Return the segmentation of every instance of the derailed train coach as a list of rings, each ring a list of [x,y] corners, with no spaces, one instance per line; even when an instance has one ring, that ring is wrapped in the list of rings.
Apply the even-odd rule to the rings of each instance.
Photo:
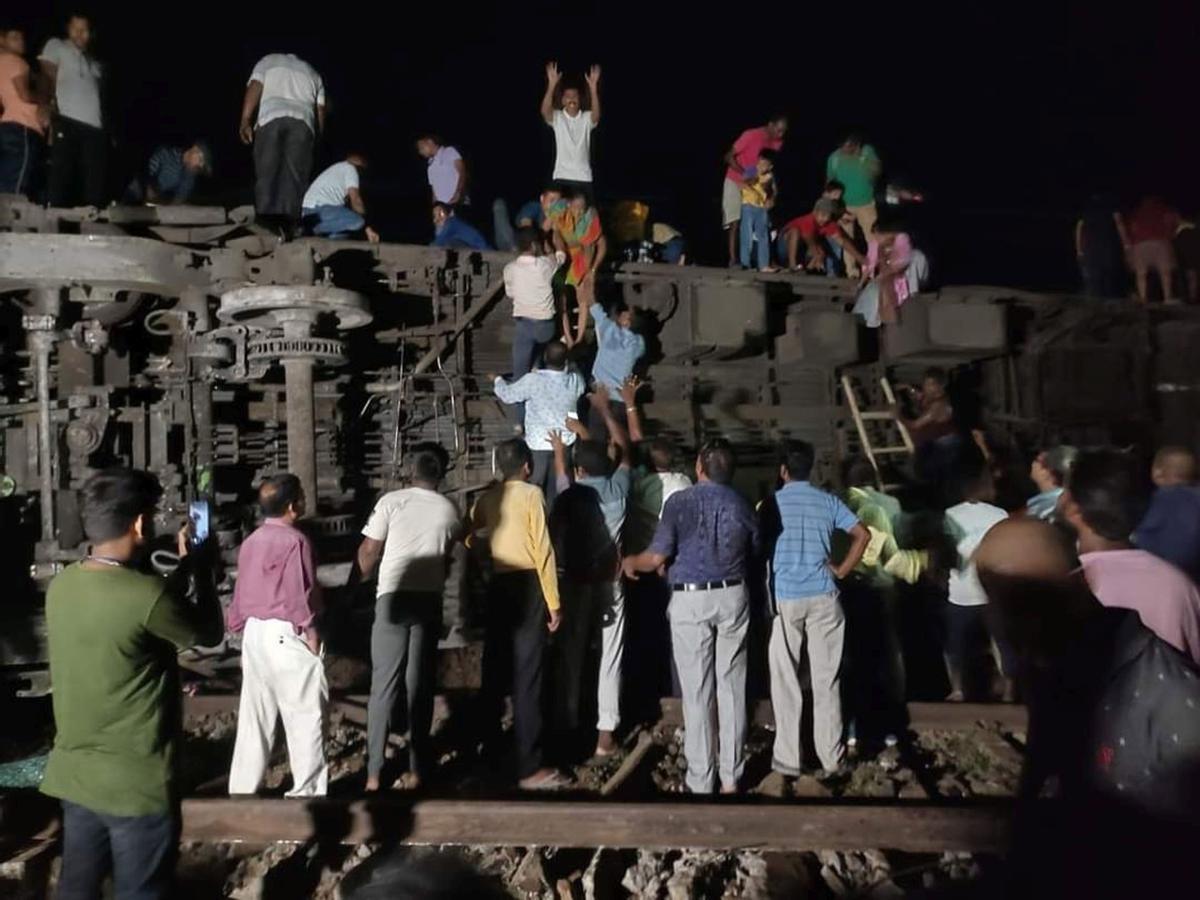
[[[253,488],[263,476],[285,470],[298,474],[309,498],[308,526],[317,541],[321,580],[332,589],[345,582],[360,527],[379,493],[404,484],[411,447],[435,440],[451,454],[447,487],[463,509],[493,477],[492,447],[513,430],[482,373],[508,371],[513,325],[501,275],[509,254],[302,238],[285,244],[254,225],[252,210],[186,206],[56,210],[0,197],[0,528],[3,544],[0,602],[0,676],[25,694],[48,689],[41,596],[50,578],[86,553],[77,492],[91,471],[126,464],[154,472],[166,490],[155,524],[164,536],[179,526],[192,499],[209,499],[230,588],[240,539],[254,526]],[[848,311],[856,289],[850,282],[798,274],[765,274],[690,266],[620,263],[600,280],[600,300],[620,298],[645,312],[650,325],[642,409],[647,432],[669,436],[684,451],[717,434],[732,440],[739,454],[739,485],[755,499],[775,484],[774,445],[785,436],[810,440],[818,450],[817,480],[836,485],[842,459],[862,449],[864,432],[851,413],[848,391],[861,407],[886,404],[885,379],[910,380],[931,364],[952,370],[978,401],[975,414],[991,435],[1024,449],[1059,441],[1147,448],[1166,441],[1196,446],[1200,361],[1194,351],[1200,319],[1195,310],[985,287],[947,287],[909,299],[899,324],[873,333]],[[451,644],[471,615],[465,589],[446,601]]]

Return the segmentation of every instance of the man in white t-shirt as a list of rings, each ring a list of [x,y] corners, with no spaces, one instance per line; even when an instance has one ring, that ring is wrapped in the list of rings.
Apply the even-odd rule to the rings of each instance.
[[[444,592],[456,590],[465,556],[455,550],[462,536],[460,513],[454,504],[437,490],[446,469],[446,453],[439,445],[427,444],[416,447],[412,464],[412,486],[382,495],[362,532],[364,537],[357,554],[358,571],[366,579],[379,564],[375,617],[371,637],[372,680],[368,709],[368,791],[378,791],[393,710],[402,683],[406,693],[409,730],[409,769],[400,783],[413,789],[430,775],[429,739],[436,675],[436,650],[441,631]]]
[[[546,65],[547,85],[540,109],[543,120],[555,131],[556,159],[552,179],[560,185],[584,193],[589,206],[594,205],[593,178],[590,157],[590,135],[600,120],[600,103],[598,91],[600,67],[593,64],[586,77],[590,98],[589,111],[582,110],[580,90],[575,87],[566,87],[561,91],[561,107],[555,108],[555,95],[558,90],[562,76],[555,61]]]
[[[289,235],[300,219],[302,197],[310,179],[316,135],[324,130],[326,100],[322,77],[309,64],[295,55],[275,53],[264,56],[256,65],[249,79],[243,101],[239,133],[244,144],[253,145],[255,169],[255,206],[258,217],[280,227]]]
[[[991,503],[995,498],[995,488],[989,468],[981,461],[963,462],[960,478],[963,501],[945,511],[945,528],[948,541],[953,547],[953,561],[949,572],[946,614],[947,631],[945,657],[952,691],[947,700],[958,701],[965,699],[969,667],[978,649],[986,644],[998,658],[1000,650],[991,636],[985,614],[987,598],[976,572],[973,555],[990,528],[1007,518],[1007,512]],[[1006,678],[1011,679],[1013,673],[997,659],[998,666]]]
[[[379,235],[365,223],[366,211],[360,188],[360,171],[366,168],[367,162],[363,155],[355,152],[348,155],[346,160],[329,166],[310,185],[302,200],[302,222],[305,229],[315,235],[335,239],[345,238],[362,231],[370,242],[379,242]]]
[[[80,205],[103,206],[106,199],[106,168],[107,144],[104,131],[100,96],[101,66],[88,52],[90,41],[90,22],[85,15],[71,15],[66,24],[66,37],[49,39],[39,55],[40,67],[57,115],[54,121],[49,186],[50,206],[69,207]]]

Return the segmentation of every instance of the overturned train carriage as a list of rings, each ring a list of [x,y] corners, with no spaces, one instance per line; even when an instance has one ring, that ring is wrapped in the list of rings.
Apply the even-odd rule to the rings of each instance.
[[[91,471],[115,464],[154,471],[166,490],[157,525],[164,534],[178,526],[190,499],[209,498],[215,506],[214,528],[232,568],[240,539],[253,525],[253,484],[269,473],[291,470],[304,482],[327,583],[344,582],[360,523],[380,492],[404,483],[407,453],[420,441],[437,441],[452,454],[449,486],[463,501],[492,478],[492,446],[513,431],[482,373],[507,371],[513,327],[501,277],[506,254],[304,239],[284,244],[253,226],[251,210],[187,207],[54,210],[0,197],[0,523],[4,544],[0,620],[0,672],[28,692],[47,688],[40,597],[49,578],[85,552],[77,493]],[[719,433],[738,446],[741,484],[753,497],[771,486],[773,446],[782,437],[801,437],[818,447],[819,478],[836,483],[840,461],[861,443],[842,389],[847,375],[863,403],[881,404],[879,376],[910,377],[931,363],[956,368],[975,388],[987,426],[1030,447],[1049,440],[1146,445],[1165,440],[1194,444],[1200,364],[1193,349],[1200,318],[1183,308],[1150,308],[986,287],[955,287],[916,297],[882,342],[847,311],[854,287],[821,277],[621,263],[600,285],[602,299],[622,298],[651,319],[644,412],[649,433],[669,435],[683,449]]]

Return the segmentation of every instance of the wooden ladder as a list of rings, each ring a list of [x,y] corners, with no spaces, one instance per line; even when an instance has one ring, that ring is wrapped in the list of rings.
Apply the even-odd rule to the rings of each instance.
[[[875,471],[877,482],[881,490],[891,490],[899,485],[884,483],[880,463],[880,457],[903,454],[911,457],[914,452],[914,444],[907,428],[896,414],[896,397],[887,376],[880,376],[879,382],[883,396],[888,405],[882,409],[863,408],[852,379],[847,373],[840,377],[842,386],[864,453]],[[867,424],[872,422],[881,422],[885,430],[896,433],[897,438],[887,437],[883,445],[872,444],[871,431]]]

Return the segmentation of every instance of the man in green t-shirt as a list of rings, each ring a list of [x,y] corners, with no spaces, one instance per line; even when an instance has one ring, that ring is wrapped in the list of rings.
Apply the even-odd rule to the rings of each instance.
[[[46,619],[56,735],[41,787],[42,792],[62,800],[64,816],[63,857],[59,897],[96,897],[111,862],[117,897],[160,898],[169,896],[178,824],[173,785],[174,748],[180,731],[176,649],[218,643],[224,634],[221,610],[214,592],[199,591],[196,604],[185,599],[186,574],[197,560],[185,559],[171,581],[135,568],[149,538],[155,509],[162,492],[157,479],[148,473],[121,468],[99,471],[83,486],[82,523],[91,548],[89,557],[64,569],[51,583],[46,600]],[[178,535],[178,554],[188,557],[188,529]]]
[[[826,181],[836,180],[844,186],[844,203],[848,213],[852,214],[860,226],[867,241],[871,240],[873,227],[878,217],[875,199],[875,188],[883,167],[874,147],[864,144],[861,137],[853,134],[846,137],[842,144],[828,156],[826,170]]]

